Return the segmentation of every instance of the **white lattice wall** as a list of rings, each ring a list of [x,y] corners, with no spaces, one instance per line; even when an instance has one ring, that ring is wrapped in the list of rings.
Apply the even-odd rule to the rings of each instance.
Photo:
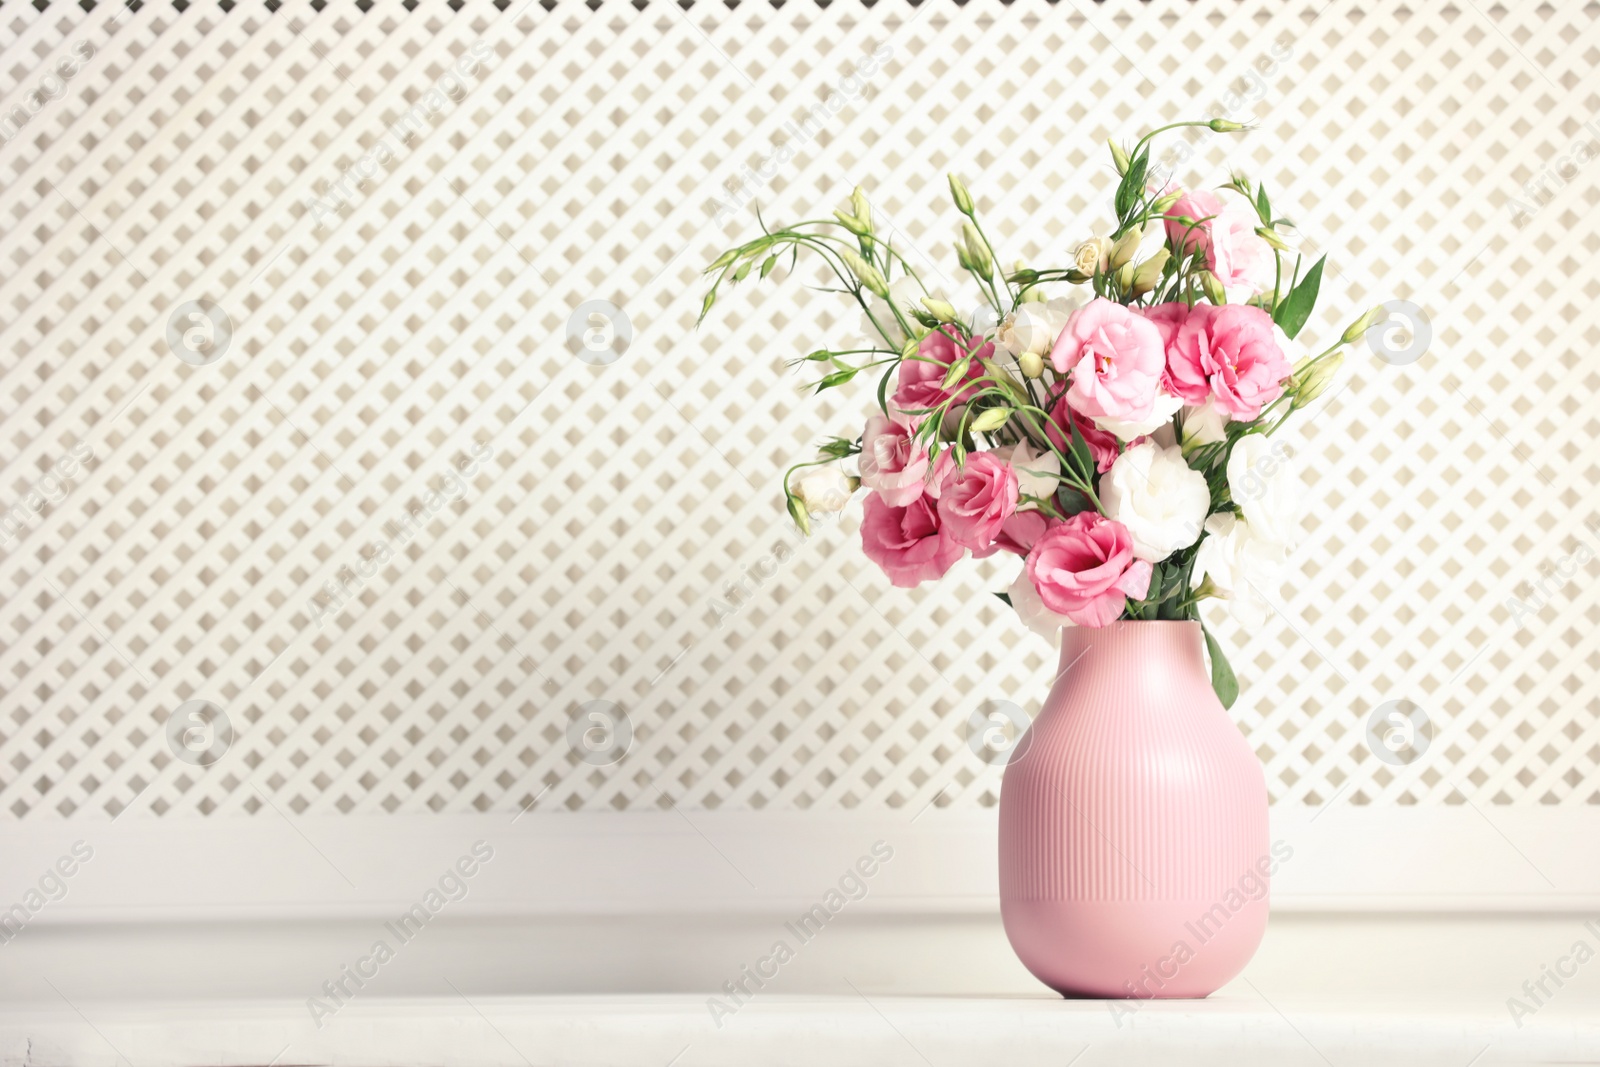
[[[800,549],[775,491],[780,472],[826,434],[856,432],[872,387],[803,400],[783,362],[856,325],[802,276],[733,290],[697,333],[701,265],[755,226],[748,199],[772,219],[819,217],[860,182],[906,246],[953,272],[945,171],[963,172],[1008,257],[1052,262],[1110,217],[1106,137],[1223,111],[1262,124],[1250,138],[1198,140],[1178,179],[1216,183],[1234,166],[1262,178],[1332,265],[1309,336],[1330,337],[1364,305],[1397,296],[1425,309],[1433,343],[1418,362],[1397,366],[1357,349],[1348,386],[1295,428],[1315,502],[1280,613],[1255,634],[1218,622],[1245,686],[1235,714],[1261,755],[1277,803],[1600,803],[1595,564],[1564,562],[1595,519],[1599,164],[1576,161],[1600,134],[1592,73],[1600,43],[1600,4],[1106,3],[741,4],[601,3],[328,4],[151,0],[138,10],[10,1],[0,8],[0,88],[8,115],[65,60],[27,122],[1,148],[0,505],[19,517],[0,563],[0,807],[13,819],[102,819],[130,805],[156,813],[340,812],[690,808],[899,808],[993,805],[999,777],[965,745],[967,715],[992,698],[1037,706],[1053,657],[995,598],[1015,564],[966,564],[943,586],[896,591],[858,554],[854,514]],[[1378,762],[1363,741],[1368,711],[1393,698],[1420,704],[1439,731],[1426,758],[1406,768]],[[591,699],[626,708],[635,736],[627,758],[605,767],[579,761],[566,741],[570,716]],[[210,767],[175,760],[164,735],[169,713],[190,699],[223,707],[236,736]],[[581,361],[566,346],[569,315],[590,299],[625,307],[633,342],[608,366]],[[187,301],[217,306],[233,329],[221,359],[191,366],[168,344],[168,319]],[[319,627],[308,601],[383,538],[396,561]],[[388,521],[419,507],[476,445],[480,457],[460,499],[442,503],[404,549]],[[381,165],[371,153],[431,88],[452,95]],[[1557,562],[1568,572],[1535,616],[1505,603]],[[736,612],[717,625],[717,604],[743,579]],[[476,53],[487,61],[453,81],[447,65]],[[327,188],[354,166],[343,206]]]

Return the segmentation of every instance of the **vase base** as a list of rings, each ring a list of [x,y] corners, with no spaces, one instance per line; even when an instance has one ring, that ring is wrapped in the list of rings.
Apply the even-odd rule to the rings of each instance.
[[[1002,900],[1002,916],[1009,941],[1023,963],[1039,980],[1068,999],[1202,999],[1236,976],[1250,960],[1264,935],[1269,905],[1265,896],[1258,900],[1244,900],[1236,911],[1212,901],[1064,901]]]

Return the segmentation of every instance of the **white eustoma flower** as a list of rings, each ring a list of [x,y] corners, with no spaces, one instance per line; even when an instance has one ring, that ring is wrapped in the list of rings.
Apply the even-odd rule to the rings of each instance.
[[[1023,623],[1032,631],[1049,640],[1054,641],[1062,628],[1076,625],[1067,616],[1054,613],[1044,604],[1032,582],[1024,565],[1016,580],[1012,584],[1008,592],[1012,606]]]
[[[1259,539],[1288,547],[1299,538],[1299,513],[1303,487],[1292,463],[1292,453],[1284,443],[1272,441],[1262,434],[1249,434],[1235,441],[1227,463],[1226,472],[1230,495]]]
[[[1225,429],[1229,419],[1228,415],[1219,409],[1213,399],[1207,399],[1204,404],[1197,406],[1188,406],[1183,409],[1183,443],[1190,447],[1220,442],[1226,439]]]
[[[1210,505],[1210,492],[1204,475],[1188,466],[1178,448],[1161,448],[1151,440],[1124,450],[1101,481],[1100,496],[1107,516],[1128,528],[1136,558],[1157,563],[1176,551],[1193,544],[1200,538]]]
[[[1008,365],[1025,352],[1030,352],[1043,356],[1050,352],[1071,314],[1084,301],[1073,297],[1059,297],[1043,302],[1030,301],[1022,304],[998,324],[993,338],[997,347],[1013,358]]]
[[[1107,270],[1112,243],[1108,237],[1097,236],[1089,239],[1080,245],[1074,252],[1074,267],[1084,274],[1089,275]]]
[[[1271,606],[1264,596],[1266,590],[1275,590],[1280,586],[1285,550],[1283,546],[1260,538],[1248,523],[1233,513],[1224,512],[1212,515],[1206,522],[1206,535],[1196,554],[1191,581],[1197,586],[1207,580],[1218,596],[1229,603],[1230,613],[1244,626],[1259,626]]]
[[[819,467],[811,469],[791,481],[791,490],[811,515],[824,515],[842,511],[848,503],[852,494],[850,479],[835,467]]]
[[[1099,429],[1113,434],[1120,440],[1125,442],[1149,435],[1168,423],[1183,405],[1181,399],[1158,390],[1147,416],[1134,420],[1119,420],[1097,416],[1093,421]]]
[[[1020,495],[1042,498],[1049,498],[1053,495],[1060,480],[1060,461],[1055,452],[1047,448],[1036,452],[1026,440],[1017,444],[999,447],[992,450],[994,456],[1010,465],[1016,471]],[[1025,503],[1018,507],[1018,511],[1036,508],[1037,504]]]

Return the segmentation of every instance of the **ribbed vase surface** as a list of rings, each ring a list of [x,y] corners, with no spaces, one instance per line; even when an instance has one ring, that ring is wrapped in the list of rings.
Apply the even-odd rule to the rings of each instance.
[[[1121,621],[1104,628],[1067,628],[1057,678],[1041,712],[1017,744],[1004,774],[1000,807],[1000,890],[1005,930],[1016,953],[1035,976],[1063,995],[1093,997],[1204,997],[1234,977],[1253,956],[1268,918],[1268,878],[1276,859],[1269,850],[1266,787],[1260,763],[1210,687],[1199,623],[1184,621]]]

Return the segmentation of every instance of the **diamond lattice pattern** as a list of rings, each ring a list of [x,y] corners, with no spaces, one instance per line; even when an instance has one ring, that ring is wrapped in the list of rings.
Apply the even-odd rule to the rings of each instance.
[[[1168,141],[1178,181],[1217,184],[1234,168],[1266,181],[1310,252],[1333,251],[1311,337],[1330,339],[1366,305],[1396,297],[1418,306],[1428,348],[1409,364],[1353,349],[1346,385],[1287,433],[1304,466],[1311,507],[1277,611],[1258,632],[1213,619],[1245,685],[1234,715],[1262,758],[1276,804],[1600,803],[1595,411],[1600,263],[1595,215],[1600,4],[1040,3],[759,4],[466,4],[197,3],[0,8],[7,141],[0,148],[0,464],[7,537],[0,560],[0,810],[17,819],[106,818],[132,805],[186,818],[281,809],[320,813],[657,808],[818,809],[994,805],[999,775],[967,748],[967,716],[989,700],[1038,707],[1054,658],[989,592],[1009,584],[1016,562],[966,562],[942,585],[895,591],[858,552],[859,504],[806,542],[789,529],[776,480],[828,433],[853,434],[873,403],[871,383],[807,399],[785,361],[859,328],[807,266],[729,291],[697,331],[703,264],[767,219],[824,217],[859,182],[898,242],[958,295],[944,172],[963,173],[1007,259],[1054,263],[1107,223],[1114,176],[1103,143],[1170,120],[1220,114],[1260,123],[1252,136]],[[1373,707],[1402,698],[1422,706],[1436,731],[1424,760],[1399,768],[1373,758],[1363,725]],[[567,728],[579,705],[598,699],[625,709],[634,737],[624,760],[601,767],[576,758]],[[224,709],[233,747],[209,767],[174,759],[166,721],[190,699]],[[592,300],[623,308],[632,340],[614,363],[580,360],[566,342],[575,309]]]

